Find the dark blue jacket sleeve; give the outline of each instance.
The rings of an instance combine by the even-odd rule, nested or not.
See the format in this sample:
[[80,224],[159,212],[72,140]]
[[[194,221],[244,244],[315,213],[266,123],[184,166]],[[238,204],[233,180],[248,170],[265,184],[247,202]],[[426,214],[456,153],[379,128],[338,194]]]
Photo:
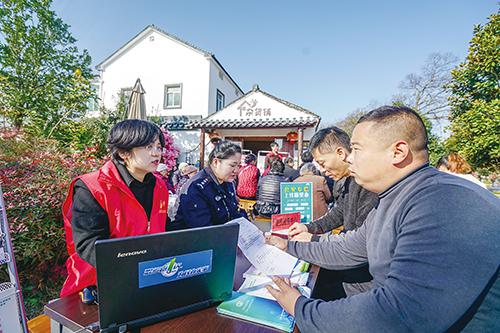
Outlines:
[[184,223],[188,228],[193,228],[211,225],[211,209],[207,201],[207,197],[204,195],[203,188],[201,188],[196,184],[191,184],[186,195],[181,195],[180,198],[181,202],[180,203],[179,209],[181,209]]

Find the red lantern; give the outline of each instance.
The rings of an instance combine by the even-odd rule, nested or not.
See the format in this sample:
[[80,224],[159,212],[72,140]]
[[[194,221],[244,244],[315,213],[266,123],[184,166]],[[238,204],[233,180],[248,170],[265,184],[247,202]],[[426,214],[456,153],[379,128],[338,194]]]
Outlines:
[[293,145],[298,139],[298,133],[294,131],[290,132],[289,132],[286,137],[288,142]]

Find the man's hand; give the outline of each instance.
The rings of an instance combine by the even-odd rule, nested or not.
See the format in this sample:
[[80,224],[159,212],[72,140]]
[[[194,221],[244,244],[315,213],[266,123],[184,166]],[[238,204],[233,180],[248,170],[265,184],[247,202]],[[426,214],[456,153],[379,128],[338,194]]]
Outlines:
[[298,234],[290,239],[294,241],[305,242],[310,242],[312,238],[312,234],[307,232],[303,232],[299,234]]
[[272,245],[284,251],[286,250],[288,241],[280,237],[271,235],[271,233],[267,232],[265,234],[265,240],[267,244]]
[[294,311],[295,304],[297,300],[301,295],[299,291],[295,288],[291,287],[289,279],[284,279],[277,277],[273,277],[272,280],[277,285],[278,289],[276,289],[269,285],[265,287],[271,295],[276,298],[278,302],[290,315],[295,316]]
[[303,232],[307,232],[308,231],[307,227],[303,224],[299,223],[294,223],[293,225],[289,227],[288,232],[288,236],[291,238]]

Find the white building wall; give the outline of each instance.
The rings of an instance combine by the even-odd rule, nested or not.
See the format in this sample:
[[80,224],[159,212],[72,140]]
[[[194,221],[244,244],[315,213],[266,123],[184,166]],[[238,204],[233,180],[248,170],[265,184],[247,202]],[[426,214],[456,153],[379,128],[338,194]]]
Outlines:
[[[231,105],[225,109],[223,111],[213,115],[210,119],[214,120],[219,119],[239,119],[237,120],[257,119],[276,120],[280,118],[288,119],[295,118],[313,118],[313,116],[292,108],[259,92],[252,92],[243,99]],[[253,111],[249,113],[246,112],[247,109],[252,109]],[[255,114],[257,110],[259,110],[259,114]]]
[[208,113],[209,115],[216,112],[216,94],[217,90],[221,91],[225,97],[225,102],[224,106],[228,105],[233,101],[238,98],[242,95],[238,88],[234,85],[223,70],[212,61],[210,64],[210,71],[209,88],[210,86],[208,105]]
[[[199,115],[206,117],[208,113],[210,60],[206,58],[203,54],[164,35],[155,31],[150,31],[105,67],[102,73],[102,92],[101,97],[104,104],[107,108],[114,108],[118,101],[118,94],[121,88],[129,88],[133,86],[137,78],[140,78],[145,91],[147,114],[153,116]],[[165,84],[182,84],[182,108],[170,109],[163,109]]]

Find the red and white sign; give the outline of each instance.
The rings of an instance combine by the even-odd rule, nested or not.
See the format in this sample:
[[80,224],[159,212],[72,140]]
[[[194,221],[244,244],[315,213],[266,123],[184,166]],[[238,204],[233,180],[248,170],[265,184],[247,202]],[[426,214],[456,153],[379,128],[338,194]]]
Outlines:
[[295,223],[300,223],[301,217],[300,212],[295,212],[293,213],[279,214],[275,214],[271,216],[271,233],[280,236],[288,236],[288,228]]

